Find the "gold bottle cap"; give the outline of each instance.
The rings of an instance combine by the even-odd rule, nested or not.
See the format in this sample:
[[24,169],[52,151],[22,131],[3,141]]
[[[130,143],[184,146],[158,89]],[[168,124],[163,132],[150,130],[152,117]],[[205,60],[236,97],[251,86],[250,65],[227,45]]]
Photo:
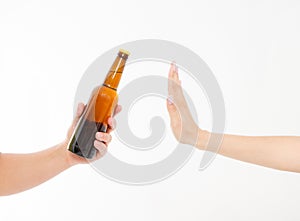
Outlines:
[[122,49],[120,49],[119,52],[120,52],[127,55],[128,57],[130,54],[130,52],[126,50]]

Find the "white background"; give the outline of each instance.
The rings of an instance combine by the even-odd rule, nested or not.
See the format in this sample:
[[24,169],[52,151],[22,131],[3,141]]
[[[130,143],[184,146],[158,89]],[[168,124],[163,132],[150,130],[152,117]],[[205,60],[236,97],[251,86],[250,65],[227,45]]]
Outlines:
[[[49,147],[63,140],[72,119],[73,101],[77,85],[82,75],[91,62],[103,52],[124,42],[145,38],[155,38],[173,41],[188,47],[201,56],[213,71],[222,89],[226,103],[227,133],[250,135],[300,135],[300,105],[298,101],[300,73],[299,59],[300,55],[300,4],[297,0],[275,1],[256,0],[242,1],[237,0],[221,1],[155,1],[47,1],[2,1],[0,3],[0,98],[1,104],[0,117],[1,143],[0,148],[2,152],[33,152]],[[104,178],[87,165],[73,167],[51,180],[33,189],[16,195],[0,198],[0,220],[7,220],[138,220],[299,220],[300,178],[299,174],[278,171],[237,161],[219,156],[207,170],[201,172],[197,171],[202,154],[197,150],[191,160],[176,174],[170,178],[154,185],[138,187],[118,184]],[[137,107],[134,113],[141,120],[143,112]],[[168,124],[163,102],[158,102],[165,118]],[[110,148],[112,149],[121,143],[115,139]],[[166,136],[174,143],[174,139],[168,129]],[[146,121],[143,129],[147,132],[148,126]],[[201,112],[201,105],[196,107]],[[202,116],[210,116],[206,113]]]

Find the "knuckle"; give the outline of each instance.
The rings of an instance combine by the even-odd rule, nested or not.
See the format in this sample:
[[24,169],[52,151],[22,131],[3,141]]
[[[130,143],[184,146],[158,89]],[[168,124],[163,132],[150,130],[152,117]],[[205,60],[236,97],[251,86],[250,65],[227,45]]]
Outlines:
[[108,142],[111,140],[111,135],[109,134],[104,134],[104,138],[103,141]]
[[97,142],[100,142],[96,140],[94,141],[94,145],[97,149],[99,147],[99,143]]
[[95,134],[95,138],[99,140],[100,140],[101,136],[101,134],[102,133],[98,132]]

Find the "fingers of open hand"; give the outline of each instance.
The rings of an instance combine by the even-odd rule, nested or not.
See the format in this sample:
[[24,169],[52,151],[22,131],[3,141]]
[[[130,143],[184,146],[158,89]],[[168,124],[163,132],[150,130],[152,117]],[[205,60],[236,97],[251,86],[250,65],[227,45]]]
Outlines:
[[178,69],[178,68],[175,62],[172,62],[169,70],[169,79],[171,79],[175,81],[179,82]]
[[178,69],[177,65],[173,62],[171,65],[169,72],[168,85],[168,99],[170,104],[175,103],[177,99],[181,99],[180,98],[183,94],[182,95],[181,81],[179,80]]

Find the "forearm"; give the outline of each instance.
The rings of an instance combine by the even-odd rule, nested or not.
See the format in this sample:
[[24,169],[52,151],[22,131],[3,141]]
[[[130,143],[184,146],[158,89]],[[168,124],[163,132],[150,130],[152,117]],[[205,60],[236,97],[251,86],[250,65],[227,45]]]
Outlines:
[[70,167],[67,158],[65,149],[62,145],[58,145],[53,147],[39,152],[28,154],[0,154],[0,195],[7,195],[20,192],[29,189],[38,185],[42,183],[55,176],[66,169]]
[[[292,136],[247,136],[229,135],[225,134],[222,139],[218,151],[218,153],[224,156],[247,162],[264,166],[281,170],[296,172],[300,172],[300,137]],[[213,137],[211,133],[205,132],[199,137],[199,141],[197,147],[201,149],[218,149],[207,146],[209,137]]]

